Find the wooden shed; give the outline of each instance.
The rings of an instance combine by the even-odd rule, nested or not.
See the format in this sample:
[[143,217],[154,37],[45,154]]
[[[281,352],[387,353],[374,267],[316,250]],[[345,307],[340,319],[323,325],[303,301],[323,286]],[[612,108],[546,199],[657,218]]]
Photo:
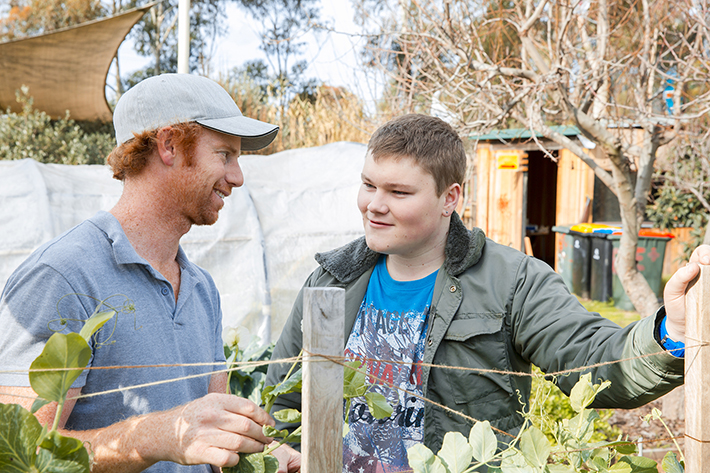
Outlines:
[[[593,171],[576,155],[541,136],[534,137],[528,129],[509,129],[472,137],[474,148],[473,158],[475,170],[469,184],[472,223],[484,230],[487,236],[495,241],[524,251],[524,238],[529,236],[533,255],[555,267],[556,239],[561,243],[562,236],[552,231],[552,227],[591,221],[595,192],[595,177]],[[579,140],[580,131],[574,126],[562,126],[555,129],[573,140]],[[598,182],[596,191],[601,197],[606,189]],[[540,142],[549,154],[544,153],[536,141]]]

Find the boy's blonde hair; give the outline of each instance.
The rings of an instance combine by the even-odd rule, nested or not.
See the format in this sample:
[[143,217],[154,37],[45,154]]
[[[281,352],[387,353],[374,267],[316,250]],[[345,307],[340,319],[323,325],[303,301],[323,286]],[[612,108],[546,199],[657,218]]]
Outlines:
[[453,128],[441,119],[421,114],[407,114],[394,119],[386,123],[376,130],[368,144],[368,151],[375,161],[384,158],[396,158],[409,157],[434,177],[437,195],[441,196],[451,184],[456,183],[463,185],[466,168],[466,157],[462,141]]

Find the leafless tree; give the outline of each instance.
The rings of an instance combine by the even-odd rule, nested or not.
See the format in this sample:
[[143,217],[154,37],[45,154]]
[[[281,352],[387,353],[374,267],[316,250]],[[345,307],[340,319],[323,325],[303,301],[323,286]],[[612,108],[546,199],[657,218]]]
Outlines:
[[[391,5],[398,11],[371,42],[370,60],[389,73],[393,86],[390,92],[397,102],[413,108],[438,102],[451,114],[461,132],[483,131],[495,127],[524,126],[577,154],[618,198],[624,232],[616,262],[620,280],[636,309],[646,317],[658,308],[657,298],[642,275],[637,271],[635,257],[640,226],[643,221],[658,147],[670,141],[686,122],[704,115],[710,109],[708,5],[705,0],[482,0],[400,0]],[[576,125],[584,136],[601,148],[611,164],[611,173],[577,141],[555,132],[554,125]],[[360,14],[381,10],[387,0],[360,0]],[[669,111],[665,99],[674,101]]]

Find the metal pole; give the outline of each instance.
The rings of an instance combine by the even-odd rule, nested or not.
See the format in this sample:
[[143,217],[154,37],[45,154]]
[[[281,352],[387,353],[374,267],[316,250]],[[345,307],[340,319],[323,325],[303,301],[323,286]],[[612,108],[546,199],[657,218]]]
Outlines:
[[189,13],[190,9],[190,0],[179,0],[178,7],[178,73],[189,73],[190,39],[190,17]]

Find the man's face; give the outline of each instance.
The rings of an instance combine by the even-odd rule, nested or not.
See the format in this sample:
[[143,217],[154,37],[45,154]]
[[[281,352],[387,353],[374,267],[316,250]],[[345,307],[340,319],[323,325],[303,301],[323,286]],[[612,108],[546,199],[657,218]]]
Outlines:
[[362,174],[362,183],[358,196],[358,206],[362,214],[367,244],[374,251],[390,255],[398,255],[407,258],[417,258],[433,251],[441,251],[442,256],[449,222],[443,215],[446,193],[437,197],[435,179],[411,158],[407,157],[398,158],[382,157],[376,162],[368,152]]
[[238,162],[241,148],[241,138],[213,131],[208,129],[203,129],[196,141],[192,155],[192,166],[185,165],[183,160],[179,162],[179,173],[172,187],[176,201],[185,216],[192,225],[211,225],[217,221],[219,211],[224,205],[224,198],[230,195],[233,188],[241,186],[244,181],[242,172]]

